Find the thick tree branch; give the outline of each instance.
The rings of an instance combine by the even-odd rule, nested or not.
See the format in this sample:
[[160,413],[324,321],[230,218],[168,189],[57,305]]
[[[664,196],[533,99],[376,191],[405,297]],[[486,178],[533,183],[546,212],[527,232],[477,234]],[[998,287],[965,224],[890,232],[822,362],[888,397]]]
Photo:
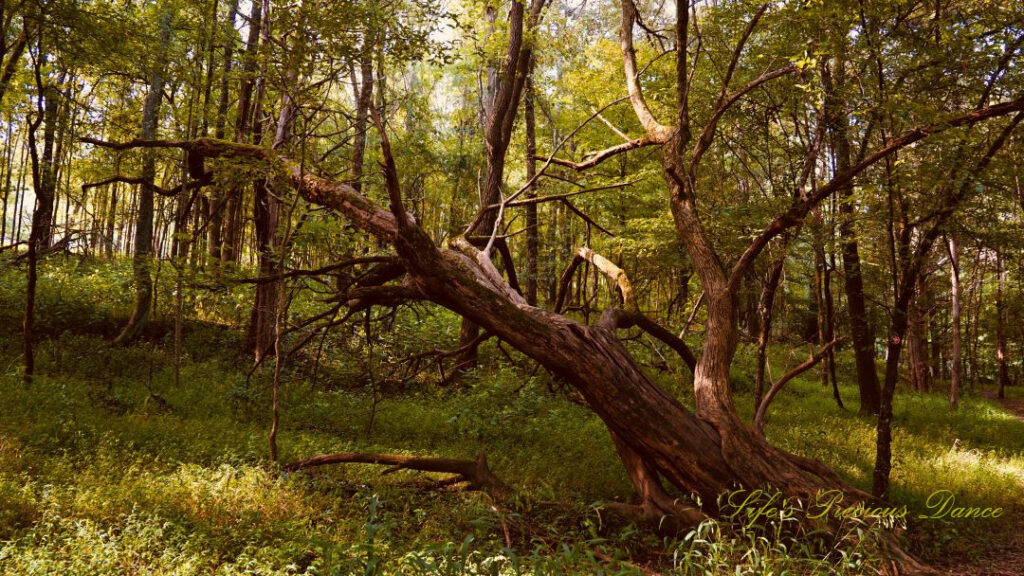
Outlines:
[[346,302],[346,306],[351,310],[360,310],[375,306],[397,306],[412,300],[421,300],[425,297],[410,281],[399,285],[365,286],[355,287],[348,290],[342,297]]

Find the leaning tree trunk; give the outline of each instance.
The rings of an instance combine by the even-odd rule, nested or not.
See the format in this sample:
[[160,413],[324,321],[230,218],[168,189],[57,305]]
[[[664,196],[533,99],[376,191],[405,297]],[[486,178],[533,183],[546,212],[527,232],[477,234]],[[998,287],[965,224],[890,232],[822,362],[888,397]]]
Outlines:
[[[138,194],[138,210],[132,266],[135,291],[135,301],[132,313],[127,324],[115,339],[114,343],[125,343],[131,341],[148,321],[153,297],[153,283],[150,273],[153,248],[154,192],[156,170],[155,151],[149,150],[144,155],[141,174],[142,180]],[[149,89],[144,102],[142,117],[141,138],[145,140],[156,139],[159,109],[162,101],[164,82],[172,31],[173,9],[164,5],[164,14],[160,22],[160,47],[153,65]]]
[[[203,138],[189,144],[175,143],[195,155],[210,157],[233,155],[279,163],[306,200],[333,208],[379,239],[393,243],[407,275],[402,284],[350,290],[347,303],[351,307],[385,304],[400,299],[427,299],[458,313],[510,344],[577,389],[609,429],[646,509],[655,515],[669,512],[692,521],[703,514],[669,500],[657,480],[665,479],[685,494],[700,494],[705,511],[714,511],[717,495],[738,486],[754,488],[773,484],[789,497],[812,498],[822,489],[840,489],[859,501],[869,496],[850,486],[822,464],[786,452],[769,444],[740,420],[733,409],[728,389],[728,369],[735,347],[734,295],[711,278],[706,282],[708,318],[702,356],[695,366],[696,415],[687,410],[675,397],[652,383],[615,333],[631,315],[612,309],[593,327],[531,305],[504,280],[489,258],[462,236],[451,240],[449,249],[438,249],[391,192],[396,215],[380,208],[348,185],[321,178],[267,150]],[[385,170],[390,187],[397,189],[398,180],[392,165]],[[704,270],[709,263],[696,257]]]

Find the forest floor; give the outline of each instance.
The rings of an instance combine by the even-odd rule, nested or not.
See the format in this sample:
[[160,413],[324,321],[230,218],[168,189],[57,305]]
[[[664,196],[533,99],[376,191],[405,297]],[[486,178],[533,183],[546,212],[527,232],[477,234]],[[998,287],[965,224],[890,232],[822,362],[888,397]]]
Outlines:
[[999,399],[995,390],[983,390],[982,395],[997,402],[1001,405],[1008,411],[1016,416],[1019,420],[1024,421],[1024,397],[1015,397],[1016,388],[1010,387],[1007,398]]
[[[38,376],[28,385],[20,377],[20,274],[0,273],[0,574],[71,574],[870,574],[879,566],[876,553],[857,525],[830,543],[827,557],[771,528],[708,523],[682,538],[667,538],[618,522],[600,511],[602,502],[631,499],[631,487],[600,421],[521,357],[484,346],[482,368],[441,389],[433,373],[403,383],[392,370],[408,352],[399,341],[418,348],[449,346],[459,329],[455,318],[445,314],[400,315],[395,321],[401,340],[380,333],[371,362],[357,328],[327,340],[319,366],[302,357],[283,371],[280,452],[283,464],[325,452],[370,451],[467,458],[483,450],[493,470],[518,492],[515,501],[499,508],[481,493],[434,490],[441,476],[350,464],[285,475],[266,457],[272,369],[245,376],[250,362],[240,353],[248,307],[243,290],[194,297],[188,308],[205,319],[184,322],[181,361],[175,371],[172,320],[164,310],[136,344],[115,348],[107,342],[129,309],[126,268],[79,262],[47,265],[41,278]],[[1024,424],[1010,409],[980,395],[966,397],[959,412],[950,411],[942,394],[898,394],[895,413],[893,501],[909,505],[912,519],[902,538],[908,550],[948,574],[1024,574]],[[875,422],[839,407],[810,372],[790,384],[773,405],[766,431],[769,439],[787,449],[824,461],[857,486],[870,486]],[[961,506],[1004,508],[999,519],[916,518],[929,512],[929,497],[947,489]],[[751,350],[743,346],[733,373],[740,412],[749,417]],[[652,371],[654,378],[686,402],[692,401],[684,370]],[[846,406],[857,405],[850,361],[841,354],[839,370]],[[772,350],[773,367],[801,361],[804,353],[780,345]],[[638,356],[656,365],[660,357],[639,347]],[[157,302],[172,303],[166,280]],[[1020,388],[1012,388],[1013,403],[1024,398]]]

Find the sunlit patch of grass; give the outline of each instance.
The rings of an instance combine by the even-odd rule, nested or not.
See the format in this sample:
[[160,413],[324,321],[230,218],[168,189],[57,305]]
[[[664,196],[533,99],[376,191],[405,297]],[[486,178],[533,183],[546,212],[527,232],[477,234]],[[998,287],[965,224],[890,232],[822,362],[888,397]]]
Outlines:
[[[91,573],[96,574],[474,574],[640,574],[648,561],[665,573],[865,573],[876,559],[855,530],[830,563],[783,540],[708,523],[681,540],[663,540],[645,531],[606,522],[587,503],[632,498],[631,487],[600,419],[548,388],[543,372],[533,377],[505,365],[495,350],[483,368],[443,391],[426,382],[378,394],[376,408],[357,359],[341,346],[325,355],[323,379],[314,390],[301,366],[285,369],[282,387],[282,430],[278,440],[283,463],[326,452],[360,450],[470,458],[482,450],[494,471],[516,488],[523,502],[501,511],[511,525],[512,548],[507,547],[501,521],[485,495],[440,493],[422,488],[441,477],[408,471],[383,474],[382,466],[350,465],[286,474],[266,460],[270,386],[266,371],[245,379],[246,363],[237,362],[238,331],[200,324],[187,326],[179,386],[174,384],[169,340],[116,348],[92,333],[54,334],[39,345],[39,376],[27,387],[13,368],[0,377],[0,571],[21,574]],[[933,490],[950,489],[964,505],[1019,509],[1024,503],[1024,425],[996,403],[968,395],[959,411],[949,411],[944,395],[897,395],[894,440],[893,499],[921,512]],[[768,439],[787,449],[822,460],[857,485],[869,489],[875,450],[875,418],[857,416],[857,394],[848,358],[839,357],[845,410],[840,410],[812,370],[789,384],[770,408]],[[909,532],[916,550],[932,556],[974,553],[986,532],[1006,528],[997,521],[913,523]],[[119,300],[93,318],[88,304],[115,290],[102,277],[124,272],[96,269],[79,296],[51,293],[44,298],[65,298],[53,326],[79,315],[107,323]],[[440,314],[407,323],[419,342],[449,343],[458,329],[453,317]],[[684,371],[651,373],[686,404],[692,396]],[[16,367],[19,341],[9,323],[0,333],[0,360]],[[750,350],[743,348],[733,369],[743,387],[752,383]],[[0,281],[0,314],[16,310],[17,291]],[[744,418],[753,410],[749,389],[741,387],[734,401]],[[784,350],[772,349],[775,373],[796,360]],[[210,317],[228,318],[234,313],[208,301]],[[52,286],[78,286],[70,274],[50,278]]]

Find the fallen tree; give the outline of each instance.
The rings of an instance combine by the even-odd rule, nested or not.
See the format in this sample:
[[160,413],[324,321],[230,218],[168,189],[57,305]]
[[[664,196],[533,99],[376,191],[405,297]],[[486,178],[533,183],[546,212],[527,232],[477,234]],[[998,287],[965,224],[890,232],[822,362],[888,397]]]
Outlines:
[[[677,231],[700,276],[707,308],[705,340],[693,363],[696,412],[688,410],[674,397],[657,386],[641,369],[617,335],[619,329],[636,325],[656,336],[671,333],[639,315],[631,304],[626,280],[592,252],[581,251],[580,258],[588,259],[616,280],[624,296],[623,307],[610,307],[593,326],[529,304],[492,263],[488,246],[482,250],[461,235],[439,248],[405,209],[399,175],[381,119],[375,118],[381,137],[384,178],[390,205],[385,209],[348,184],[324,178],[268,148],[207,138],[186,141],[146,140],[113,143],[87,138],[88,143],[113,149],[176,148],[186,151],[192,178],[205,177],[204,160],[223,156],[264,162],[273,177],[285,180],[307,201],[333,209],[361,229],[393,247],[398,258],[392,273],[382,276],[378,285],[360,285],[358,294],[349,298],[362,307],[414,299],[431,301],[457,313],[532,358],[558,378],[573,386],[607,427],[640,500],[640,509],[647,518],[675,517],[691,524],[717,512],[716,497],[738,487],[776,486],[786,498],[810,500],[823,490],[841,489],[852,501],[872,501],[872,496],[850,485],[824,464],[779,449],[739,418],[733,406],[728,376],[737,341],[736,302],[741,278],[771,241],[801,222],[814,207],[880,160],[933,134],[1024,110],[1024,98],[976,109],[898,134],[857,163],[806,194],[762,228],[732,264],[716,251],[697,211],[699,161],[713,141],[718,121],[732,104],[763,83],[798,71],[792,65],[767,73],[731,92],[728,85],[744,42],[766,8],[757,13],[741,41],[724,80],[715,110],[694,139],[684,89],[680,94],[677,126],[662,125],[654,119],[640,91],[632,42],[636,11],[630,0],[623,0],[621,37],[630,100],[645,131],[644,144],[661,145],[663,170]],[[665,480],[681,493],[700,496],[701,508],[678,499],[661,482]],[[685,88],[688,69],[685,50],[677,51],[681,85]],[[686,8],[680,11],[677,44],[686,47]],[[913,568],[916,563],[893,548],[904,564]],[[685,347],[672,346],[682,355]],[[514,194],[501,203],[515,201]]]
[[484,491],[498,501],[506,499],[511,492],[508,486],[489,469],[485,455],[481,451],[474,460],[466,460],[443,458],[423,457],[398,454],[349,452],[319,455],[283,467],[283,471],[292,472],[327,465],[347,463],[377,464],[391,466],[385,473],[401,470],[413,470],[427,472],[454,474],[454,478],[444,481],[444,485],[466,483],[468,489]]

